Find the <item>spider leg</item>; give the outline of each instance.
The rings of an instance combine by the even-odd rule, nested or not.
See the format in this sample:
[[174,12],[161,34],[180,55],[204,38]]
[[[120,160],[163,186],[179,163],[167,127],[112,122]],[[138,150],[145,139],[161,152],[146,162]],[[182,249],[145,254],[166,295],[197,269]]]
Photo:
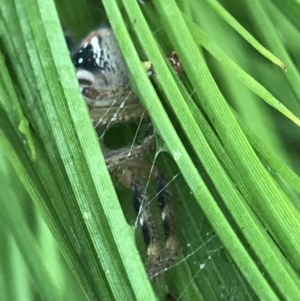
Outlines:
[[149,170],[145,166],[144,162],[138,164],[143,158],[152,152],[155,148],[155,138],[153,135],[146,137],[141,145],[134,146],[131,148],[127,147],[120,149],[116,150],[112,150],[106,151],[105,156],[105,160],[108,168],[111,173],[117,176],[119,180],[126,188],[131,189],[133,174],[138,175],[143,178],[147,178]]
[[148,196],[145,188],[139,181],[133,180],[132,186],[134,206],[137,212],[140,225],[141,225],[145,243],[147,247],[147,254],[149,262],[150,267],[148,271],[149,276],[151,280],[153,279],[152,275],[153,276],[159,268],[162,258],[161,245],[160,247],[159,237],[151,210],[150,209]]
[[99,125],[103,127],[107,125],[111,125],[115,123],[119,123],[126,122],[130,120],[140,119],[139,118],[144,115],[144,109],[138,101],[137,95],[127,86],[125,87],[104,87],[99,90],[89,86],[81,86],[81,93],[85,96],[85,100],[88,106],[91,118],[94,122],[95,128]]
[[148,270],[149,278],[153,280],[160,275],[160,273],[171,266],[178,256],[179,244],[177,233],[175,215],[172,204],[172,195],[165,176],[162,172],[157,171],[158,188],[157,197],[159,207],[160,207],[164,233],[166,242],[165,243],[165,250],[162,252],[158,233],[156,229],[155,222],[149,205],[149,201],[145,186],[142,185],[139,181],[135,180],[132,181],[132,188],[134,205],[138,215],[138,219],[142,229],[145,243],[147,247],[147,253],[150,266]]
[[165,237],[166,241],[165,247],[167,256],[163,260],[162,268],[165,269],[169,267],[175,260],[178,256],[179,244],[177,233],[176,221],[175,214],[172,204],[172,195],[170,190],[168,186],[168,183],[165,176],[162,172],[158,171],[157,179],[158,183],[158,190],[157,194],[158,202],[161,212]]
[[[147,253],[149,264],[148,274],[151,280],[155,279],[163,271],[172,265],[178,255],[179,243],[177,236],[177,232],[175,215],[172,204],[172,194],[168,186],[169,184],[163,172],[159,171],[156,166],[152,167],[152,178],[157,178],[157,198],[162,220],[165,239],[165,250],[162,252],[158,234],[149,204],[146,188],[141,181],[137,180],[137,177],[145,179],[148,177],[151,169],[144,161],[144,157],[155,149],[155,137],[152,135],[145,138],[144,142],[140,145],[129,148],[125,148],[121,150],[110,151],[106,153],[106,163],[111,173],[117,176],[120,182],[126,187],[132,189],[133,195],[133,201],[135,209],[138,215],[138,220],[142,228],[145,243],[147,247]],[[164,257],[162,253],[166,254]]]
[[147,247],[147,255],[149,264],[148,275],[152,280],[160,269],[162,260],[162,255],[158,232],[156,226],[155,220],[153,217],[146,188],[141,181],[137,180],[137,176],[142,179],[147,179],[151,169],[157,174],[155,166],[151,168],[144,160],[145,155],[154,149],[155,141],[154,136],[150,136],[145,139],[143,144],[129,149],[124,149],[120,153],[120,150],[108,152],[106,159],[107,166],[112,174],[116,175],[121,183],[126,187],[132,190],[133,201],[134,207],[137,213],[137,220],[141,226],[145,244]]

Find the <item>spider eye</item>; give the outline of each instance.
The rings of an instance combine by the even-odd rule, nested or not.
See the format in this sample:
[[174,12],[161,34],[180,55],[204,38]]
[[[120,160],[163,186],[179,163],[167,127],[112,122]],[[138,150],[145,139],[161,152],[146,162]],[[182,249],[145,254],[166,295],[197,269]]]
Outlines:
[[95,77],[94,73],[91,72],[84,69],[79,69],[77,72],[77,78],[79,83],[81,87],[90,87],[94,85],[95,81]]

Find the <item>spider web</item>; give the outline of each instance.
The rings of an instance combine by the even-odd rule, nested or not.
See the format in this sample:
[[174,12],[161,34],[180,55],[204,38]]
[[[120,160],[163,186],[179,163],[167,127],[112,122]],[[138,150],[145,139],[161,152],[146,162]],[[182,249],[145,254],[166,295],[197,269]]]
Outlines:
[[[148,192],[149,198],[148,204],[144,205],[150,207],[159,231],[159,240],[163,248],[165,239],[162,229],[161,213],[157,205],[157,200],[160,193],[157,189],[157,183],[150,174],[157,165],[166,174],[168,179],[165,189],[169,189],[172,195],[172,204],[176,217],[176,225],[180,246],[178,258],[167,268],[163,267],[158,272],[154,281],[154,286],[159,296],[163,301],[166,295],[173,300],[192,300],[201,296],[205,299],[214,300],[255,300],[255,294],[243,283],[245,281],[209,224],[171,157],[167,152],[162,143],[152,155],[147,158],[151,166],[148,176],[143,179]],[[131,191],[126,189],[115,179],[115,184],[125,216],[134,229],[137,243],[142,258],[147,269],[149,265],[146,253],[147,249],[143,241],[143,236],[137,215],[133,208]],[[127,146],[131,148],[142,141],[147,128],[141,118],[134,126],[116,125],[116,130],[111,127],[105,129],[106,136],[113,134],[118,141],[118,130],[122,135],[127,135]],[[207,174],[203,172],[203,178],[207,178]],[[183,283],[182,279],[187,279]],[[172,295],[168,294],[171,290]]]
[[[145,205],[150,207],[159,230],[159,240],[163,247],[165,238],[163,233],[161,213],[157,205],[157,200],[160,193],[157,189],[157,184],[152,174],[157,165],[166,175],[168,180],[165,185],[172,195],[172,206],[176,216],[176,227],[180,244],[178,257],[168,268],[162,267],[153,283],[155,289],[160,300],[212,300],[255,300],[256,296],[238,270],[211,227],[184,180],[171,157],[166,150],[162,141],[155,152],[145,157],[150,167],[148,174],[143,179],[150,201]],[[112,122],[108,123],[99,136],[99,140],[111,149],[118,149],[124,146],[131,150],[136,145],[141,144],[149,131],[149,123],[144,121],[143,115],[137,121],[124,124],[115,124],[114,122],[119,116],[112,116]],[[143,235],[132,202],[132,190],[124,188],[116,178],[114,182],[125,215],[129,224],[133,227],[136,234],[137,245],[146,268],[149,264],[146,253],[147,247],[144,243]],[[91,5],[91,11],[98,13],[91,1],[77,0],[85,5]],[[126,98],[117,111],[121,111],[126,104]],[[204,179],[209,176],[199,168]],[[107,108],[108,115],[111,108]]]

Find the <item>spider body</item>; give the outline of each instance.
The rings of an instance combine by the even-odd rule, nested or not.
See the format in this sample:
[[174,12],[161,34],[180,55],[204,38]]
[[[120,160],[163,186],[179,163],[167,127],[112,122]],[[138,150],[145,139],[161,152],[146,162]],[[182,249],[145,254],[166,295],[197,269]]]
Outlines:
[[[163,173],[155,166],[149,165],[145,159],[147,155],[155,150],[155,139],[154,135],[147,135],[141,145],[112,150],[102,144],[108,169],[114,174],[125,187],[132,190],[133,203],[138,215],[138,220],[141,226],[147,248],[147,253],[149,264],[148,274],[151,279],[155,278],[163,270],[170,266],[177,256],[179,246],[176,234],[175,217],[171,204],[172,197]],[[76,70],[80,88],[88,106],[92,120],[102,139],[109,127],[115,123],[122,124],[134,119],[139,119],[145,115],[144,109],[138,101],[137,95],[131,90],[129,78],[125,62],[111,28],[107,26],[103,26],[91,32],[81,43],[78,50],[74,53],[72,57]],[[146,179],[152,174],[151,180],[157,179],[157,197],[160,210],[166,242],[163,253],[157,233],[157,228],[150,209],[147,188],[140,179]]]

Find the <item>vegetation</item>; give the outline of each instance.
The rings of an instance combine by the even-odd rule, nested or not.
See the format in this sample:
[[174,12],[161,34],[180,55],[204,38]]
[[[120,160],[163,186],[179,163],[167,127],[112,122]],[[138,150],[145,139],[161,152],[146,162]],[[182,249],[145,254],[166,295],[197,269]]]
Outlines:
[[[0,288],[2,300],[163,300],[169,291],[176,300],[300,300],[299,285],[300,231],[299,195],[300,189],[299,169],[300,77],[297,68],[299,64],[299,4],[292,0],[286,1],[284,5],[276,0],[217,1],[213,0],[166,1],[106,0],[99,2],[84,0],[69,1],[59,0],[12,0],[0,4],[0,64],[1,68],[0,91],[0,171],[2,175],[0,205],[1,242],[0,249],[1,266]],[[164,169],[180,174],[174,181],[175,206],[182,249],[178,263],[153,284],[149,281],[135,242],[135,231],[130,220],[126,220],[103,158],[96,135],[80,93],[61,25],[80,39],[107,17],[113,28],[126,61],[133,85],[153,123],[159,142],[159,149]],[[177,74],[166,56],[176,51],[184,70],[183,74]],[[153,63],[155,74],[151,82],[143,64],[146,59]]]

